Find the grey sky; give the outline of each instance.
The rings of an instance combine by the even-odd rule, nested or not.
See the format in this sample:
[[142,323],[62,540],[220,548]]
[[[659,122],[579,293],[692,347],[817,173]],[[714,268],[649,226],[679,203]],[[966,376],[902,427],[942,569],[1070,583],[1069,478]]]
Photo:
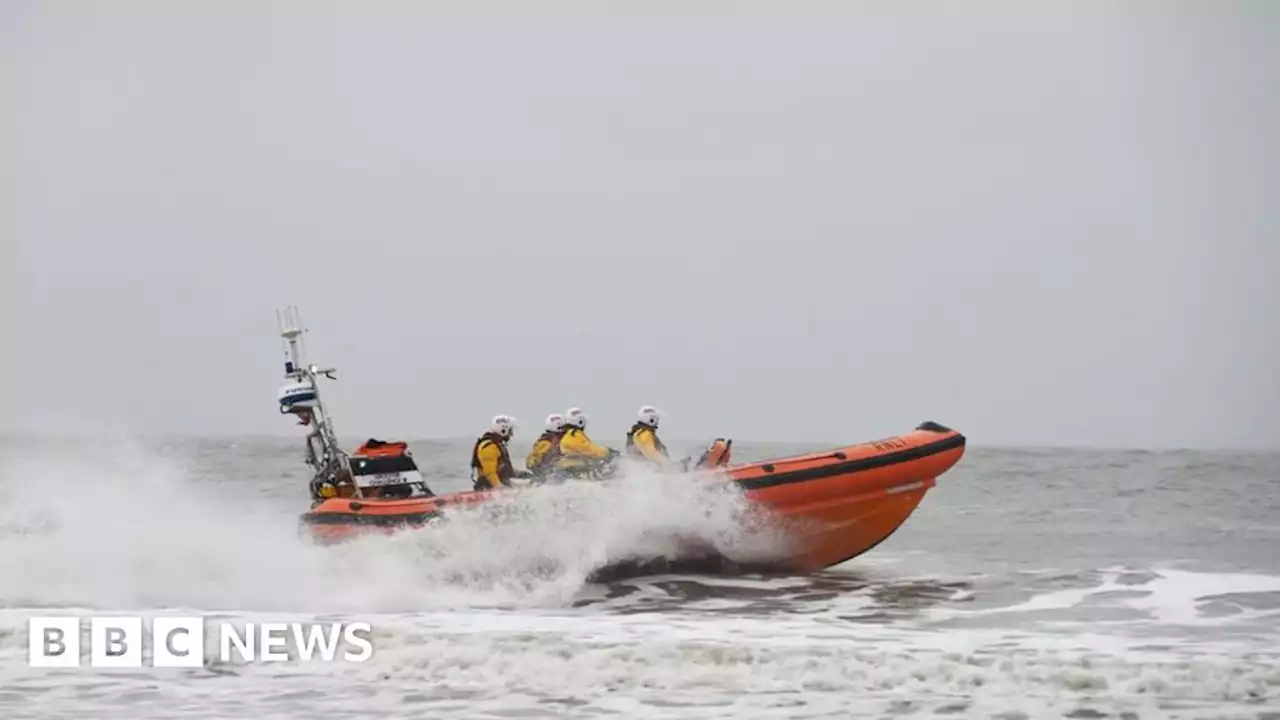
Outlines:
[[582,405],[600,436],[620,436],[642,403],[664,408],[672,436],[852,442],[899,433],[928,418],[955,426],[981,444],[1280,445],[1280,298],[1275,285],[1280,262],[1280,11],[1266,3],[1011,5],[902,7],[898,4],[706,5],[695,15],[622,4],[488,4],[200,2],[10,3],[3,4],[5,172],[2,193],[7,324],[4,427],[127,430],[143,432],[290,433],[274,405],[281,369],[274,310],[288,302],[302,307],[314,360],[341,368],[330,394],[342,434],[410,437],[472,435],[498,411],[517,415],[529,440],[547,413]]

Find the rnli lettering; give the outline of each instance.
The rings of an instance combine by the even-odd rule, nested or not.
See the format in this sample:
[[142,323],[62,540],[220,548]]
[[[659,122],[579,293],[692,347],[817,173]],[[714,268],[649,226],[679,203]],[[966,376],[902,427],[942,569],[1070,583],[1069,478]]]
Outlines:
[[373,487],[405,483],[407,481],[401,473],[386,473],[384,474],[377,474],[370,476],[361,476],[359,479],[362,486],[369,487]]
[[871,444],[877,451],[890,451],[904,449],[908,447],[907,443],[903,440],[899,438],[891,438],[874,442]]

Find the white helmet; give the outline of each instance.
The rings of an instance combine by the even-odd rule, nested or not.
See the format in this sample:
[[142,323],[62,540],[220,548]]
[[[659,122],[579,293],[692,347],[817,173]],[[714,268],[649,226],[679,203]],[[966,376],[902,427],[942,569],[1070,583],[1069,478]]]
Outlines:
[[546,429],[551,432],[559,432],[563,430],[566,424],[565,417],[557,413],[554,413],[547,416],[545,423]]
[[515,431],[516,419],[508,415],[497,415],[492,419],[489,431],[499,435],[506,439],[510,439]]
[[646,405],[640,408],[638,412],[638,416],[640,423],[644,424],[653,428],[658,428],[661,411],[655,407]]
[[587,417],[583,411],[577,407],[572,407],[565,414],[565,422],[566,426],[572,426],[584,430],[587,422]]

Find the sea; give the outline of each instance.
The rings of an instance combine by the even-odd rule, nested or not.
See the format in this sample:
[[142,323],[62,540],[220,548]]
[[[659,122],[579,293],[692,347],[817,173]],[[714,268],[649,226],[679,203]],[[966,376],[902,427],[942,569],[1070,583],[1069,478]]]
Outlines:
[[[539,488],[513,495],[505,511],[462,514],[437,527],[324,547],[298,535],[298,515],[309,506],[299,439],[83,439],[10,436],[0,441],[0,718],[256,718],[496,718],[734,718],[1215,718],[1280,719],[1280,453],[996,448],[974,442],[894,536],[868,553],[824,572],[796,575],[660,569],[609,574],[630,559],[667,550],[671,538],[694,536],[730,555],[761,538],[742,533],[740,496],[706,492],[690,477],[633,473],[612,483]],[[372,652],[362,663],[292,655],[283,662],[222,661],[212,641],[199,668],[44,668],[28,663],[28,621],[49,615],[192,615],[232,622],[368,622]],[[437,494],[466,488],[470,441],[412,441],[415,456]],[[815,444],[739,443],[735,460],[753,460],[829,448]]]

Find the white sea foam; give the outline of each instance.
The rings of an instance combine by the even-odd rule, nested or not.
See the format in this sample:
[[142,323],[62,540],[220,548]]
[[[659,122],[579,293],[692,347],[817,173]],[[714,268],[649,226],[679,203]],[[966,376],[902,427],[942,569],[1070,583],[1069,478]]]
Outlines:
[[296,536],[298,507],[287,512],[229,492],[226,486],[190,482],[183,466],[123,445],[99,456],[9,458],[0,470],[0,603],[37,606],[76,604],[92,607],[184,607],[270,610],[352,609],[394,611],[431,606],[560,604],[574,597],[592,572],[616,563],[656,557],[672,558],[691,545],[709,548],[740,562],[774,558],[786,549],[782,538],[762,527],[732,486],[682,475],[661,475],[635,470],[610,483],[577,483],[522,490],[472,509],[451,509],[446,520],[434,528],[362,539],[334,547],[316,547]]

